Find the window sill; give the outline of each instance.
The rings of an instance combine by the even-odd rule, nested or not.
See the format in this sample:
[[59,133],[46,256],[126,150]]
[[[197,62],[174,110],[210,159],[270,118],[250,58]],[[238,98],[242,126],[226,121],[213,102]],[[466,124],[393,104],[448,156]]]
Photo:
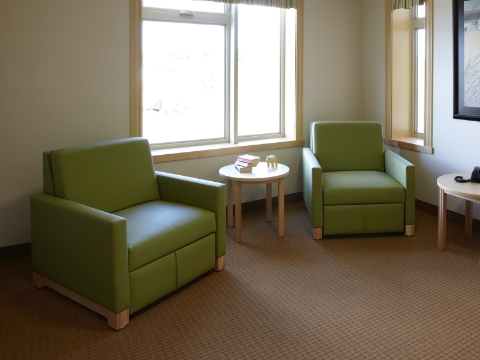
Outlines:
[[229,144],[229,143],[210,145],[181,148],[175,148],[156,150],[151,151],[154,163],[174,161],[191,159],[208,157],[250,152],[295,147],[303,147],[305,142],[304,140],[294,140],[282,138],[272,139],[243,142],[236,144]]
[[424,140],[422,139],[411,137],[404,137],[406,138],[390,139],[384,138],[384,144],[401,148],[408,150],[426,153],[429,154],[433,154],[434,150],[433,147],[425,146],[424,144]]

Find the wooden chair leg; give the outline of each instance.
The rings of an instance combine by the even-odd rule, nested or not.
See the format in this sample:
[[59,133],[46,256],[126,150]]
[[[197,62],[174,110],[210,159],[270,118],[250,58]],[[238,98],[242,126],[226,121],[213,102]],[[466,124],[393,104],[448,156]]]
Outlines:
[[323,228],[313,228],[313,238],[314,240],[318,240],[323,238]]
[[45,286],[44,282],[42,280],[42,276],[36,273],[37,272],[32,272],[32,277],[33,285],[38,288],[41,288]]
[[129,308],[117,314],[101,306],[86,298],[55,282],[35,272],[32,272],[32,277],[34,286],[40,288],[46,286],[52,289],[86,307],[106,317],[107,319],[108,326],[116,330],[119,330],[129,324]]
[[413,236],[415,232],[415,225],[406,225],[405,228],[405,235],[408,236]]
[[216,258],[215,271],[222,271],[225,266],[226,261],[226,257],[225,255],[219,258]]
[[128,308],[118,314],[108,311],[106,315],[107,319],[108,326],[114,329],[115,330],[119,330],[123,328],[127,325],[129,324],[129,308]]

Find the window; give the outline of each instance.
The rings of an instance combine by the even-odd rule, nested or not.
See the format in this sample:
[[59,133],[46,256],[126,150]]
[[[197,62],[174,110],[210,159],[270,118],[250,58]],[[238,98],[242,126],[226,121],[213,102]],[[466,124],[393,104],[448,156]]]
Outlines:
[[386,1],[386,35],[387,62],[386,69],[387,73],[385,139],[385,143],[391,145],[422,152],[433,153],[432,140],[432,79],[433,1],[427,0],[424,5],[418,5],[411,9],[397,9],[392,11],[390,1]]
[[413,20],[411,21],[413,38],[413,49],[412,49],[414,73],[413,84],[413,117],[414,121],[413,126],[414,130],[412,135],[423,138],[425,121],[425,50],[425,5],[420,5],[412,8],[413,16]]
[[229,5],[216,2],[184,0],[144,0],[142,8],[141,0],[132,0],[132,48],[137,50],[132,52],[132,136],[142,136],[148,138],[153,150],[172,152],[194,151],[193,147],[201,147],[203,153],[210,148],[215,149],[238,147],[245,144],[278,144],[274,147],[303,146],[298,108],[301,97],[297,91],[301,67],[298,66],[299,45],[297,29],[297,10],[247,5]]

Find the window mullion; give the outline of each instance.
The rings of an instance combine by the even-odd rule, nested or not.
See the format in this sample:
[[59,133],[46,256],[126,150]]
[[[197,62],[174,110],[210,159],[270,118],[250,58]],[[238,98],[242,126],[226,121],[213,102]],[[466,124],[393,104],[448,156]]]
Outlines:
[[281,22],[280,33],[281,31],[280,40],[281,41],[280,50],[281,54],[280,59],[281,64],[280,67],[280,96],[280,127],[279,125],[281,137],[285,135],[285,115],[286,109],[285,105],[286,101],[286,13],[285,9],[281,9]]
[[[419,54],[419,30],[425,28],[425,18],[416,18],[417,9],[413,7],[412,12],[411,28],[412,38],[412,70],[413,68],[412,77],[412,85],[413,89],[412,94],[412,104],[414,105],[412,109],[413,113],[412,115],[413,123],[413,131],[411,131],[412,135],[420,138],[424,138],[424,132],[419,132],[419,119],[418,115],[419,103],[419,64],[418,60]],[[423,100],[423,108],[425,103],[425,97]],[[423,84],[425,84],[425,76],[423,80]]]
[[232,32],[231,37],[231,45],[230,76],[231,81],[230,88],[231,93],[230,98],[230,105],[231,107],[229,124],[230,126],[230,142],[233,144],[238,144],[238,14],[238,9],[237,5],[231,5],[231,27]]

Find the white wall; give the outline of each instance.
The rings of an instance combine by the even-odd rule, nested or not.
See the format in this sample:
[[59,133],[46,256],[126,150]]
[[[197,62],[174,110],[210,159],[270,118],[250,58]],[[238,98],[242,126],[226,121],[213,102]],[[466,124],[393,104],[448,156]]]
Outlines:
[[[477,138],[480,133],[480,122],[476,122],[453,119],[453,45],[452,4],[451,0],[434,0],[434,45],[433,140],[434,154],[432,155],[395,148],[391,148],[416,165],[416,198],[425,202],[438,205],[438,189],[435,179],[444,174],[459,172],[470,173],[475,165],[480,165],[480,143]],[[363,50],[364,68],[363,72],[364,80],[385,72],[385,59],[384,55],[385,47],[384,20],[385,0],[364,0],[363,23]],[[384,123],[385,104],[384,99],[384,82],[375,82],[363,81],[364,102],[364,114],[371,117],[375,120]],[[448,209],[460,213],[464,213],[464,201],[448,196]],[[474,208],[474,217],[480,220],[480,207],[475,203]],[[376,99],[370,96],[369,92],[374,92]],[[376,52],[373,57],[370,51]]]
[[[0,167],[0,247],[30,242],[29,195],[42,191],[42,152],[47,150],[120,138],[129,137],[129,0],[88,0],[76,1],[54,0],[31,1],[23,0],[1,0],[0,6],[0,149],[2,153]],[[360,119],[362,114],[361,19],[361,0],[305,0],[304,113],[304,134],[308,140],[309,122],[319,120]],[[157,169],[219,181],[218,168],[233,161],[234,155],[157,164]],[[281,161],[290,167],[291,171],[285,182],[286,194],[302,191],[300,168],[301,148],[274,150]],[[250,186],[244,192],[243,202],[266,197],[261,186]],[[263,158],[271,151],[257,152]]]

